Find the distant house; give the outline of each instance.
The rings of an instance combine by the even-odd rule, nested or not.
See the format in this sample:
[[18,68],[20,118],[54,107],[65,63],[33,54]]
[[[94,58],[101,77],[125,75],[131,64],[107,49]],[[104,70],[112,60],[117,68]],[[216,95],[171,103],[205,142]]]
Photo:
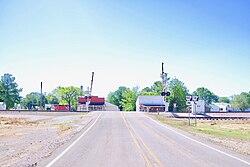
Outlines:
[[6,105],[2,102],[0,102],[0,110],[6,110]]
[[104,109],[106,111],[119,111],[119,110],[118,106],[115,105],[111,103],[107,102],[105,102]]
[[136,105],[136,111],[151,112],[155,112],[160,111],[158,112],[168,111],[168,109],[169,103],[164,101],[164,96],[140,96],[137,98]]
[[228,103],[214,103],[212,104],[218,107],[219,107],[219,111],[224,112],[226,112],[232,110],[232,105]]
[[101,111],[105,109],[105,98],[101,98],[97,96],[91,96],[90,98],[86,97],[79,97],[78,100],[77,111],[87,111],[87,107],[86,104],[89,103],[89,106],[88,107],[89,111],[95,111],[93,110],[98,111],[96,110]]
[[220,107],[218,107],[218,106],[214,104],[210,104],[208,107],[209,110],[207,111],[212,112],[220,112]]

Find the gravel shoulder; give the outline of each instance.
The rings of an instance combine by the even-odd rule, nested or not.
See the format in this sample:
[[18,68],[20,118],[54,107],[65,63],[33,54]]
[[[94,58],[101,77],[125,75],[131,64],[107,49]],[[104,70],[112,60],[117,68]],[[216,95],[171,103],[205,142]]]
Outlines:
[[98,116],[95,112],[85,113],[64,113],[32,112],[1,112],[0,115],[0,166],[3,167],[12,166],[10,167],[29,166],[36,166],[45,158],[51,155],[52,152],[60,146],[69,140],[79,132],[87,125]]

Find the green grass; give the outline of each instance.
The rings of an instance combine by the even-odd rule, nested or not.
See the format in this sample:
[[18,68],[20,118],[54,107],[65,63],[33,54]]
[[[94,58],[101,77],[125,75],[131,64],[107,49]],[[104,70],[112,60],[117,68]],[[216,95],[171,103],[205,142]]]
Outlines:
[[205,134],[211,136],[225,138],[232,138],[236,139],[249,140],[250,142],[250,121],[248,120],[236,120],[238,121],[232,120],[197,120],[197,125],[196,127],[193,119],[190,124],[192,125],[188,126],[188,119],[167,118],[163,116],[159,115],[154,115],[158,120],[162,122],[172,126],[192,133]]

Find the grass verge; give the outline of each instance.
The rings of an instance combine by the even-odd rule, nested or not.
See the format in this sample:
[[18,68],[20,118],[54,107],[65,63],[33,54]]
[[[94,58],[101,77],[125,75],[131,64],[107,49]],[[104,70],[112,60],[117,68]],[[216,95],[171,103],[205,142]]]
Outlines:
[[197,126],[195,126],[195,124],[194,120],[191,120],[191,123],[189,127],[188,124],[188,119],[168,118],[165,117],[161,115],[153,115],[156,119],[162,122],[177,128],[193,133],[204,134],[215,137],[226,138],[238,139],[250,141],[250,120],[197,120]]

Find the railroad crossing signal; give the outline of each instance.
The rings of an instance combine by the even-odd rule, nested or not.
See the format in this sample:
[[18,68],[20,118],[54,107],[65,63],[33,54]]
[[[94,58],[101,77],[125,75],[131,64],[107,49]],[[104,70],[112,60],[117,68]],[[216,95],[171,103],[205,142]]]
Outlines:
[[170,92],[163,92],[162,91],[161,96],[170,96]]

